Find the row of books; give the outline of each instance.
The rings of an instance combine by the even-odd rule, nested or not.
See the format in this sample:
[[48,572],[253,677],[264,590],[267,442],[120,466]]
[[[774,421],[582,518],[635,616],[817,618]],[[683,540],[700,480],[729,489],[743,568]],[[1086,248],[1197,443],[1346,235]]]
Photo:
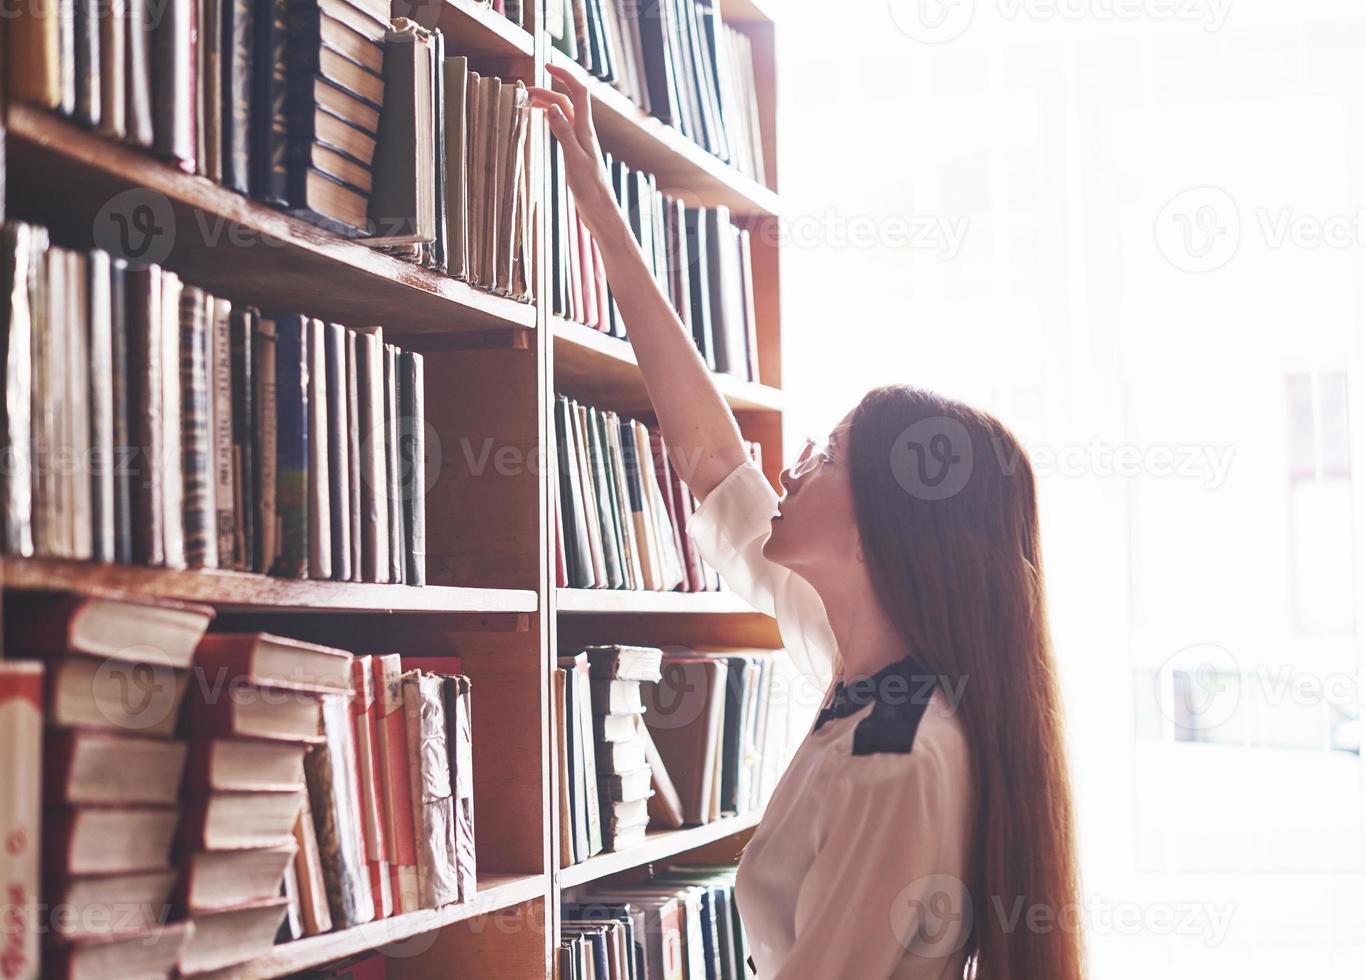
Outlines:
[[[693,592],[723,589],[719,575],[703,561],[686,528],[698,504],[673,467],[660,433],[641,422],[558,395],[555,406],[558,500],[555,510],[557,583],[559,587]],[[751,455],[757,460],[760,446],[747,443]]]
[[[0,723],[7,726],[4,758],[7,835],[39,818],[43,827],[42,853],[5,861],[6,880],[30,898],[18,937],[36,964],[41,941],[47,944],[42,975],[79,977],[192,975],[253,959],[275,943],[473,898],[476,888],[473,828],[469,682],[443,661],[428,665],[392,655],[354,657],[347,652],[266,634],[205,633],[214,613],[206,607],[121,597],[36,596],[21,610],[6,609],[5,640],[10,655],[25,658],[20,677],[36,677],[16,728],[12,702],[0,697]],[[0,691],[15,678],[15,663],[4,662]]]
[[720,650],[673,653],[641,646],[596,646],[560,659],[556,674],[557,759],[560,773],[560,836],[562,865],[578,863],[600,852],[622,850],[642,842],[648,829],[669,830],[761,810],[810,722],[816,698],[805,696],[794,667],[782,651]]
[[[111,5],[77,1],[26,4],[13,20],[8,47],[10,93],[16,98],[58,111],[107,136],[147,150],[185,170],[349,236],[366,239],[485,288],[529,301],[530,174],[522,165],[526,111],[512,118],[498,100],[462,101],[483,91],[473,75],[466,86],[462,59],[445,59],[443,37],[400,16],[421,4],[383,0],[121,0]],[[492,256],[484,263],[465,260],[471,246],[480,257],[486,244]],[[447,180],[458,185],[459,198],[444,207]],[[462,224],[467,209],[479,224]],[[456,226],[446,231],[447,210]]]
[[369,208],[371,244],[501,295],[529,302],[532,291],[533,207],[529,95],[525,84],[471,71],[467,57],[445,55],[445,39],[439,30],[429,30],[408,19],[398,19],[385,47],[386,102],[376,154],[376,184]]
[[572,901],[563,901],[559,941],[559,976],[567,980],[673,980],[685,977],[712,980],[741,980],[752,975],[748,967],[749,947],[735,897],[735,867],[726,865],[673,865],[642,883],[595,887]]
[[747,35],[724,22],[715,3],[705,0],[558,0],[547,10],[547,27],[555,47],[599,79],[611,84],[643,109],[758,182],[767,184],[752,43]]
[[[617,200],[651,269],[711,369],[750,381],[760,381],[751,233],[734,222],[727,207],[691,207],[659,190],[656,178],[606,154],[606,164]],[[552,140],[550,159],[551,176],[550,279],[552,312],[624,340],[629,334],[612,296],[598,248],[579,215],[565,173],[562,146]]]
[[382,327],[352,329],[297,314],[266,315],[182,282],[176,274],[155,265],[135,269],[99,250],[79,251],[55,246],[42,227],[9,222],[0,249],[0,334],[4,347],[4,469],[0,476],[4,552],[169,567],[224,568],[332,580],[421,584],[425,583],[424,365],[422,356],[385,343]]

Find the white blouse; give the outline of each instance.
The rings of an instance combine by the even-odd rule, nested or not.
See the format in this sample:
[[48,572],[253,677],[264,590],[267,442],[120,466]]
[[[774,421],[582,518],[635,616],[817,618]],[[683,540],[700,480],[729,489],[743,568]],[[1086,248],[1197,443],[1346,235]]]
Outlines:
[[[960,980],[972,915],[964,884],[972,814],[969,756],[964,730],[940,687],[909,657],[860,682],[834,685],[818,718],[780,780],[739,865],[736,897],[752,953],[751,967],[762,980],[845,978],[913,980]],[[776,617],[785,647],[803,673],[828,685],[836,658],[836,644],[821,601],[809,582],[761,555],[779,499],[757,466],[744,463],[707,496],[688,527],[703,557],[720,573],[730,587],[760,610]]]

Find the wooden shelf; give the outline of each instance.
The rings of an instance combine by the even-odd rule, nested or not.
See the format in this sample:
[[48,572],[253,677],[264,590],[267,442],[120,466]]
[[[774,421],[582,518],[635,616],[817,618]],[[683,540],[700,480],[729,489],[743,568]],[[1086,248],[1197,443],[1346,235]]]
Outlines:
[[711,206],[726,205],[737,215],[778,215],[780,206],[778,194],[725,163],[699,146],[676,129],[647,114],[615,88],[591,76],[580,66],[557,49],[550,49],[549,62],[572,72],[589,87],[593,100],[593,116],[603,148],[635,167],[651,172],[658,178],[660,189],[681,197],[691,205]]
[[761,811],[726,818],[696,827],[648,833],[645,843],[620,852],[611,852],[599,854],[581,863],[560,869],[557,873],[559,888],[569,888],[581,885],[646,864],[666,860],[684,852],[701,847],[756,827],[761,817]]
[[517,590],[395,585],[280,579],[252,573],[210,570],[178,570],[40,558],[5,558],[0,566],[5,587],[14,589],[89,592],[115,591],[202,603],[235,611],[397,613],[471,613],[476,614],[531,613],[537,609],[537,594],[530,590]]
[[532,34],[486,5],[472,0],[442,0],[437,25],[447,36],[447,50],[455,53],[531,60],[534,56],[534,38]]
[[134,191],[115,208],[131,217],[140,205],[160,229],[144,255],[158,259],[193,283],[225,297],[270,309],[294,310],[352,325],[384,324],[396,333],[509,330],[524,331],[536,327],[536,307],[480,291],[454,279],[370,249],[198,177],[184,173],[140,151],[89,132],[44,110],[21,104],[8,106],[8,177],[12,215],[50,226],[61,243],[89,245],[93,227],[115,228],[112,220],[97,222],[97,217],[118,193]]
[[544,896],[546,889],[546,875],[537,874],[529,876],[479,875],[479,892],[472,901],[435,910],[428,910],[396,916],[338,932],[321,935],[277,946],[264,957],[211,974],[214,980],[263,980],[284,976],[428,933],[446,926],[521,904]]
[[557,611],[562,614],[637,614],[642,613],[716,615],[761,615],[737,595],[729,592],[702,592],[692,593],[581,589],[559,589],[557,595]]
[[[555,384],[566,393],[587,398],[604,407],[627,412],[650,413],[652,409],[634,352],[629,343],[578,323],[554,316],[550,322],[553,335]],[[713,377],[732,409],[739,411],[781,412],[784,403],[783,392],[779,389],[738,379],[729,375],[716,373]]]

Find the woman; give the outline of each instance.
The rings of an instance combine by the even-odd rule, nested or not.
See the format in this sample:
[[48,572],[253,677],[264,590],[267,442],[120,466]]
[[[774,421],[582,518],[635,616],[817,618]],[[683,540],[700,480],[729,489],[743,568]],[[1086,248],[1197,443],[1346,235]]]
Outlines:
[[665,294],[658,287],[615,204],[593,127],[588,92],[570,73],[550,68],[569,95],[536,88],[532,96],[563,148],[567,176],[579,210],[596,240],[673,462],[701,504],[690,528],[701,552],[734,590],[778,619],[785,645],[805,670],[836,680],[825,707],[787,769],[739,865],[737,900],[752,950],[751,967],[761,978],[980,978],[984,980],[1078,980],[1082,975],[1070,798],[1062,743],[1060,702],[1046,627],[1033,474],[1012,434],[986,414],[905,386],[874,389],[839,423],[823,448],[808,446],[783,476],[781,501],[745,452],[736,422]]

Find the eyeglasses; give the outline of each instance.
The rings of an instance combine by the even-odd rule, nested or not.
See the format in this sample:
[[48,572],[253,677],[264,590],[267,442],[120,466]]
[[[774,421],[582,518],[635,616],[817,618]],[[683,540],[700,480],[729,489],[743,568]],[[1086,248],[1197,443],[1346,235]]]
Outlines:
[[788,468],[788,473],[791,478],[798,479],[813,472],[826,463],[834,462],[835,458],[831,449],[827,444],[823,445],[817,444],[814,439],[807,437],[797,458]]

